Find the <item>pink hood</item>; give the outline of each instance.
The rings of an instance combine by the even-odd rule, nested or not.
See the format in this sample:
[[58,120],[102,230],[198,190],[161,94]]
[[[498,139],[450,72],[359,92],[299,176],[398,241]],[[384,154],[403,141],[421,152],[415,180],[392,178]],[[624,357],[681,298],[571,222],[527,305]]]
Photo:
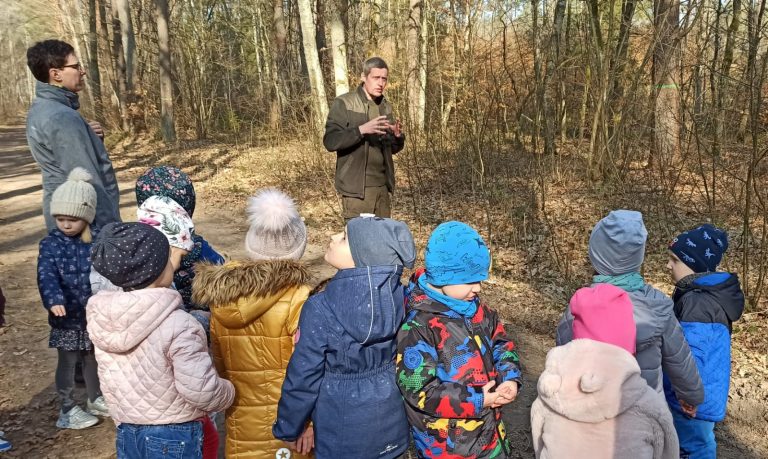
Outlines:
[[678,454],[678,443],[671,416],[662,395],[651,389],[640,375],[639,366],[632,355],[621,347],[586,339],[577,339],[566,345],[554,348],[548,352],[545,369],[538,381],[538,397],[530,409],[535,452],[538,458],[623,458],[627,457],[650,458],[676,458]]
[[87,308],[88,331],[95,348],[102,390],[114,421],[150,425],[179,423],[194,420],[209,412],[225,410],[232,402],[235,393],[232,384],[217,375],[208,352],[205,334],[201,326],[192,316],[180,309],[182,300],[178,292],[165,288],[152,288],[126,292],[100,292],[90,298]]

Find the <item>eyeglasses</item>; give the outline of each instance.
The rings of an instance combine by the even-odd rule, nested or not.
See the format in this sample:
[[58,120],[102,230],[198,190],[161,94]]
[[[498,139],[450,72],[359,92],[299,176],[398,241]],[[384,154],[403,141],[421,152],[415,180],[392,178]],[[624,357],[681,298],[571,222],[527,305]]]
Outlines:
[[63,65],[62,68],[72,68],[78,71],[82,71],[83,69],[82,65],[78,61],[78,63],[67,65]]

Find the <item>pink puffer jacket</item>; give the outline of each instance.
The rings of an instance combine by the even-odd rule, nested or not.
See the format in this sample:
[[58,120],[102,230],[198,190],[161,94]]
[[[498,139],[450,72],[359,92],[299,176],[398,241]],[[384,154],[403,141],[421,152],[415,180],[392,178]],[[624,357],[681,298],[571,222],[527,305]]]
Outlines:
[[217,375],[208,352],[203,328],[192,316],[181,310],[182,300],[178,292],[167,288],[151,288],[127,292],[100,292],[90,298],[87,308],[87,328],[95,349],[96,358],[98,362],[101,387],[112,417],[117,422],[150,425],[181,423],[197,419],[209,412],[222,411],[230,406],[234,397],[234,389],[231,383]]

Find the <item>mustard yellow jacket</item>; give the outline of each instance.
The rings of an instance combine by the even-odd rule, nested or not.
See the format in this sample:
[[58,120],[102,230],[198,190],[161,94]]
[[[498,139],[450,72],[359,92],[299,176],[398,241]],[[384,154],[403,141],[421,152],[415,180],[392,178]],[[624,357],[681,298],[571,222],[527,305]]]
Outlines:
[[[301,309],[310,292],[310,274],[304,265],[296,261],[273,260],[269,261],[233,261],[222,265],[196,264],[193,288],[193,302],[210,306],[211,314],[211,341],[214,363],[221,376],[232,382],[235,388],[235,400],[226,413],[226,458],[255,458],[274,459],[278,450],[285,446],[283,442],[274,438],[271,431],[276,415],[286,368],[293,350],[293,335],[297,329]],[[303,457],[293,452],[291,459]]]

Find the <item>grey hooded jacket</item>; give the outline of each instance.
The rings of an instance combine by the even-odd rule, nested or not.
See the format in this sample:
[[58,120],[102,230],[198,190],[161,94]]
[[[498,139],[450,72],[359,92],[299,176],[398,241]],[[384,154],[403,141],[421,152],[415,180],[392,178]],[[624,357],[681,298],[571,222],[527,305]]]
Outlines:
[[[636,346],[636,358],[641,370],[641,375],[650,387],[661,393],[663,389],[662,372],[667,375],[678,397],[690,405],[697,406],[704,402],[704,390],[695,362],[681,328],[673,312],[673,301],[662,292],[646,284],[642,289],[628,293],[633,305],[633,314],[637,329]],[[556,339],[557,345],[563,345],[573,340],[573,315],[567,306],[557,328]]]
[[49,212],[51,196],[57,187],[65,182],[70,171],[76,167],[83,167],[93,176],[91,182],[97,193],[97,206],[94,225],[103,226],[109,223],[121,221],[119,211],[119,190],[113,167],[103,142],[95,133],[77,110],[79,106],[78,95],[66,89],[37,81],[36,86],[36,99],[32,102],[27,119],[27,139],[32,155],[42,171],[43,183],[43,211],[48,230],[55,228],[55,221]]

